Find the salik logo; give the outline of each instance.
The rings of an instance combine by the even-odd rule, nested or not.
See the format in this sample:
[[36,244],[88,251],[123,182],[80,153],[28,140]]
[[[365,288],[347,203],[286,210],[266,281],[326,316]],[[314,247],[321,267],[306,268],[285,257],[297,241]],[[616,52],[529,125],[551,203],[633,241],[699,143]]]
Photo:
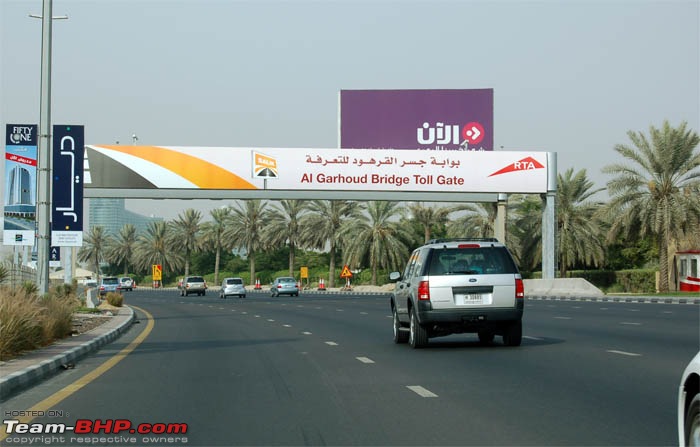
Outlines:
[[506,166],[488,176],[489,177],[508,173],[540,169],[545,169],[544,165],[542,164],[532,157],[527,157]]

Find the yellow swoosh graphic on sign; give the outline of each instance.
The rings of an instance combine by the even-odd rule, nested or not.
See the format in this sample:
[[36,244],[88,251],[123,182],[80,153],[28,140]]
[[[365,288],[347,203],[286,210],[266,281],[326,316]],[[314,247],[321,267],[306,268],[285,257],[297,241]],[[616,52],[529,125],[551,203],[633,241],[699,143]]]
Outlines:
[[156,164],[178,175],[203,189],[258,189],[257,187],[241,177],[216,165],[196,157],[161,147],[150,146],[99,145],[101,147],[131,155]]

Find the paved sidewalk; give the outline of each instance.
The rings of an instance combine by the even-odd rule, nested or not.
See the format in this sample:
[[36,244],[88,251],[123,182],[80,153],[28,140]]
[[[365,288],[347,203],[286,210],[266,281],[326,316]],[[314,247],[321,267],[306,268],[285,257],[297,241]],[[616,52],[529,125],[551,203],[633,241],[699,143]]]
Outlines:
[[0,362],[0,402],[5,400],[16,393],[33,385],[38,382],[55,374],[65,366],[73,363],[116,339],[129,328],[135,319],[134,311],[125,305],[107,322],[85,333],[59,341],[49,346],[5,362]]

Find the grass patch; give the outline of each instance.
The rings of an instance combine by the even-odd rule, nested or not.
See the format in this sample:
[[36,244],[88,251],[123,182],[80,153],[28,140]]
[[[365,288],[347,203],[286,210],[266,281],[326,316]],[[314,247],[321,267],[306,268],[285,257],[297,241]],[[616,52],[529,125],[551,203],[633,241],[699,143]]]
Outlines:
[[52,289],[44,296],[39,296],[35,288],[26,284],[16,288],[5,286],[0,288],[0,360],[4,361],[15,357],[24,352],[42,347],[71,334],[73,313],[78,307],[79,303],[74,291],[62,289],[58,291]]

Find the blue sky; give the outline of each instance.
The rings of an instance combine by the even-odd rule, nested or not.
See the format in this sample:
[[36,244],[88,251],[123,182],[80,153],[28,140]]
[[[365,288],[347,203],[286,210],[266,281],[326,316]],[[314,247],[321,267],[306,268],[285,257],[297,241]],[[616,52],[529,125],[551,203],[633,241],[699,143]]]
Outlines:
[[[358,1],[106,0],[54,0],[52,13],[71,17],[53,24],[53,123],[85,124],[88,144],[130,143],[134,132],[142,144],[277,147],[335,147],[337,143],[337,102],[340,89],[494,88],[494,147],[509,150],[553,151],[558,153],[559,171],[584,169],[599,188],[609,179],[599,171],[605,165],[621,161],[612,147],[628,142],[626,131],[646,131],[667,119],[674,125],[687,120],[690,128],[700,132],[700,8],[697,0],[513,1]],[[0,0],[0,122],[4,123],[38,123],[39,113],[41,21],[27,17],[29,13],[41,14],[41,0]],[[223,203],[196,201],[129,201],[130,210],[172,218],[191,205],[206,210]]]

